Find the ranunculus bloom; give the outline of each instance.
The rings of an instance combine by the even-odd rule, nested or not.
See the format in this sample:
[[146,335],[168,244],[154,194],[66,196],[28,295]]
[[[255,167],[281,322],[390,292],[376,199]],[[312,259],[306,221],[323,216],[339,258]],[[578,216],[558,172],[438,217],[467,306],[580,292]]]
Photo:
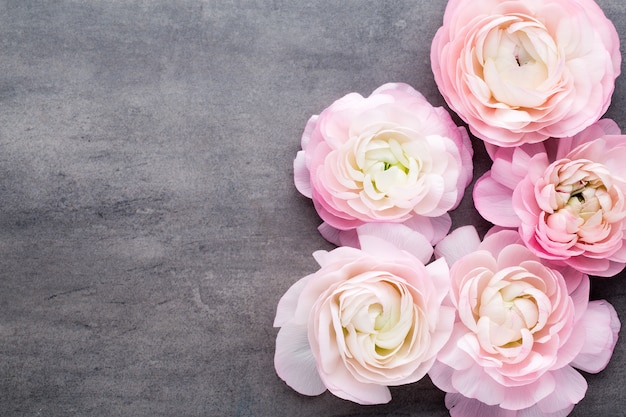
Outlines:
[[457,309],[457,317],[451,338],[439,355],[429,374],[435,385],[447,392],[446,403],[453,417],[489,417],[566,416],[583,397],[587,389],[585,378],[573,368],[595,373],[605,368],[616,344],[620,323],[614,308],[605,301],[589,301],[589,280],[587,275],[568,267],[556,268],[534,255],[523,245],[515,231],[503,229],[490,231],[482,243],[473,227],[467,226],[455,230],[437,246],[436,253],[446,258],[451,265],[452,300]]
[[294,178],[297,189],[304,195],[312,199],[317,211],[324,222],[320,230],[327,239],[336,244],[347,244],[341,239],[354,240],[353,230],[359,225],[367,223],[403,223],[429,237],[432,242],[440,240],[448,231],[451,223],[447,212],[458,205],[472,177],[472,149],[466,129],[455,125],[450,116],[444,109],[432,107],[422,95],[406,84],[389,83],[379,87],[367,99],[356,93],[351,93],[336,101],[317,116],[311,117],[302,136],[302,147],[294,161]]
[[449,0],[442,25],[434,38],[431,50],[431,63],[437,85],[451,108],[467,123],[474,134],[492,144],[509,147],[527,143],[536,143],[551,137],[571,137],[598,120],[608,108],[616,79],[620,72],[621,58],[618,33],[594,0],[485,0],[472,2],[470,7],[465,0]]
[[626,264],[626,136],[620,134],[619,128],[611,120],[605,119],[593,125],[574,137],[547,141],[541,144],[525,145],[514,149],[489,147],[494,162],[492,169],[477,181],[474,190],[475,207],[486,219],[499,226],[518,228],[523,241],[536,255],[559,264],[569,265],[585,273],[602,276],[611,276],[621,271]]
[[[421,379],[431,367],[439,350],[449,338],[455,314],[448,297],[449,285],[449,269],[444,259],[423,265],[432,255],[432,246],[414,241],[406,236],[396,236],[399,247],[378,236],[375,229],[365,225],[358,229],[361,248],[341,247],[329,252],[321,251],[313,253],[321,268],[315,273],[301,279],[286,292],[279,302],[274,325],[280,328],[276,341],[275,366],[278,375],[292,388],[305,395],[319,395],[327,389],[339,397],[362,404],[387,403],[391,398],[388,386],[407,384]],[[417,232],[407,231],[420,237]]]

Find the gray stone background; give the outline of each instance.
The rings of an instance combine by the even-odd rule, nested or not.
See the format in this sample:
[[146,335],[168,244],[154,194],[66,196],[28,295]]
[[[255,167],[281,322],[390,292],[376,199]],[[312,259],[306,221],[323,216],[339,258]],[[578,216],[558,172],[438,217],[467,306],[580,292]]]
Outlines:
[[[157,416],[447,416],[442,394],[428,380],[392,389],[393,400],[387,406],[361,407],[327,394],[309,399],[294,392],[274,374],[273,359],[276,330],[272,326],[277,300],[293,282],[317,269],[311,252],[332,247],[317,234],[318,219],[310,201],[299,195],[292,184],[292,164],[306,120],[351,90],[366,95],[384,82],[401,81],[415,86],[435,105],[445,104],[434,84],[429,62],[430,41],[442,21],[445,2],[422,0],[299,1],[277,0],[0,0],[0,416]],[[609,367],[599,375],[587,375],[590,389],[573,416],[626,416],[626,340],[621,339]],[[592,299],[607,298],[626,322],[626,274],[618,278],[593,280]],[[626,6],[622,0],[599,0],[601,6],[616,25],[623,44],[626,40]],[[626,129],[626,84],[621,76],[608,115]],[[470,192],[453,215],[456,226],[474,222],[483,233],[488,225],[473,211]],[[477,176],[486,170],[489,163],[481,143],[474,140]]]

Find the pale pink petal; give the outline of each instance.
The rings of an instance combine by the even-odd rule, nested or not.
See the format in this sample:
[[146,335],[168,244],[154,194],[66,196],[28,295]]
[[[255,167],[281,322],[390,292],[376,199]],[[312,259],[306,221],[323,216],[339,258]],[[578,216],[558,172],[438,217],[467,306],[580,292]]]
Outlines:
[[501,403],[506,397],[508,388],[498,383],[485,374],[484,370],[478,364],[463,371],[453,374],[452,378],[452,382],[454,389],[465,396],[472,398],[476,398],[490,405],[496,405]]
[[449,409],[451,417],[518,417],[517,412],[512,410],[506,410],[496,405],[487,405],[475,399],[465,397],[461,394],[457,393],[447,393],[445,397],[445,406]]
[[437,258],[445,258],[448,265],[452,266],[457,260],[474,251],[480,246],[480,238],[476,230],[473,226],[464,226],[456,229],[443,239],[436,245],[434,253]]
[[480,248],[488,251],[495,255],[499,254],[502,249],[513,244],[522,244],[519,234],[516,230],[506,229],[499,227],[493,227],[486,234],[480,246]]
[[477,400],[464,397],[460,394],[456,393],[447,393],[445,400],[446,405],[450,410],[451,417],[564,417],[568,416],[574,407],[574,405],[570,405],[564,409],[554,412],[544,412],[536,405],[520,410],[506,410],[496,405],[490,406],[483,403]]
[[606,118],[598,121],[597,124],[604,132],[607,135],[620,135],[622,134],[621,130],[619,126],[615,121],[611,119]]
[[571,334],[567,338],[565,334],[563,337],[566,341],[560,348],[556,356],[556,360],[552,367],[554,369],[563,368],[561,367],[567,366],[579,355],[585,343],[585,336],[584,329],[580,329],[580,324],[571,325]]
[[332,374],[322,374],[321,377],[327,386],[328,390],[338,397],[363,405],[387,404],[391,399],[391,395],[387,386],[376,384],[360,382],[353,377],[345,367],[341,366],[336,368]]
[[472,334],[468,333],[467,328],[464,324],[457,320],[454,324],[453,330],[448,342],[437,355],[437,361],[432,369],[438,368],[434,372],[439,374],[439,376],[431,376],[435,384],[440,388],[448,392],[452,390],[451,382],[443,379],[446,375],[451,378],[451,374],[448,374],[446,370],[439,369],[439,364],[443,364],[451,369],[459,371],[463,371],[470,368],[475,365],[475,359],[471,356],[473,352],[467,353],[465,346],[472,344],[467,339],[476,339]]
[[543,375],[535,381],[526,385],[514,386],[509,386],[505,392],[505,399],[499,403],[502,408],[519,410],[531,407],[540,401],[551,395],[558,387],[556,384],[554,376],[552,372]]
[[569,294],[573,302],[576,312],[573,320],[576,322],[581,319],[588,307],[590,288],[590,281],[589,276],[569,267],[558,268],[554,267],[562,274],[565,279]]
[[474,203],[477,210],[486,220],[503,227],[518,227],[520,223],[520,219],[513,209],[512,200],[513,190],[497,182],[490,176],[490,172],[487,172],[475,183],[473,193]]
[[584,330],[584,338],[585,344],[577,357],[572,361],[571,365],[586,372],[595,373],[602,371],[607,365],[611,357],[617,341],[621,323],[613,306],[604,300],[590,301],[584,316],[576,325]]
[[397,251],[402,250],[406,251],[414,256],[425,264],[429,261],[433,253],[433,249],[429,241],[421,234],[402,224],[384,223],[369,223],[358,227],[357,232],[359,239],[361,249],[377,256],[393,259],[397,258]]
[[587,383],[584,377],[569,365],[560,369],[551,372],[555,380],[555,389],[551,394],[537,403],[537,406],[544,412],[549,413],[553,413],[567,408],[574,404],[577,404],[585,395],[587,388]]
[[437,243],[447,235],[453,222],[447,212],[446,214],[436,217],[430,217],[414,216],[402,223],[415,231],[425,236],[433,245]]
[[314,115],[309,118],[306,124],[303,134],[301,138],[301,148],[306,151],[312,134],[317,125],[317,122],[319,117],[318,115]]
[[316,366],[316,362],[309,344],[306,325],[302,325],[286,324],[279,330],[276,341],[276,348],[274,360],[276,371],[279,377],[285,381],[288,385],[301,394],[312,396],[318,395],[327,390],[319,375]]
[[323,250],[319,250],[314,252],[313,252],[312,256],[321,267],[323,267],[329,263],[333,258],[333,254],[331,254],[331,252]]
[[360,248],[360,246],[356,229],[342,230],[336,229],[326,222],[324,222],[318,226],[318,230],[322,236],[329,242],[334,244],[338,246],[347,246],[355,248]]
[[[438,290],[439,294],[437,302],[440,305],[444,298],[447,297],[450,289],[450,278],[449,267],[443,257],[430,263],[426,266],[430,279]],[[439,331],[444,331],[447,335],[444,341],[449,338],[454,323],[455,313],[455,309],[444,307],[446,306],[441,306],[439,310]]]
[[579,257],[572,257],[566,260],[568,265],[584,273],[602,277],[610,277],[614,276],[623,270],[626,264],[613,262],[609,259],[597,259],[581,256]]
[[451,382],[455,370],[439,361],[436,361],[433,365],[428,372],[428,374],[433,384],[443,391],[448,392],[456,392]]
[[[402,97],[405,94],[414,98],[420,99],[420,101],[426,101],[422,94],[417,91],[412,87],[406,83],[396,82],[391,82],[383,85],[379,87],[372,92],[372,95],[388,93],[393,95]],[[400,92],[404,94],[395,94]]]
[[616,122],[610,119],[600,119],[598,122],[572,137],[563,138],[558,141],[558,150],[555,159],[561,159],[566,157],[572,150],[578,146],[604,136],[609,135],[621,135],[621,131]]
[[305,155],[304,151],[299,151],[296,156],[294,163],[294,182],[296,187],[300,193],[309,198],[313,197],[312,196],[312,192],[310,180],[310,174],[309,170],[306,166]]
[[565,417],[569,415],[575,406],[573,404],[568,406],[563,409],[553,412],[545,412],[540,409],[537,405],[518,411],[517,417]]
[[337,246],[342,246],[340,239],[340,235],[341,231],[333,227],[326,222],[324,222],[318,226],[318,230],[322,236],[329,242],[334,244]]
[[502,149],[501,147],[491,143],[485,142],[484,145],[487,152],[489,156],[492,160],[492,162],[495,158],[498,150]]
[[490,170],[489,174],[493,180],[511,190],[512,191],[526,174],[526,171],[519,166],[523,164],[523,158],[520,162],[520,157],[529,159],[529,156],[527,152],[522,152],[521,149],[525,149],[534,145],[525,145],[524,147],[508,148],[500,148],[497,152]]
[[359,238],[356,229],[352,229],[346,230],[339,231],[339,246],[347,246],[356,248],[360,248]]
[[[299,298],[308,281],[313,277],[313,275],[309,275],[294,283],[285,293],[278,302],[276,315],[273,326],[278,327],[284,326],[288,322],[294,319],[294,316],[296,311]],[[303,322],[298,324],[305,324]]]
[[[458,128],[461,133],[462,141],[461,153],[462,163],[462,169],[464,170],[464,174],[465,180],[462,184],[463,187],[467,187],[471,181],[473,177],[473,160],[472,160],[474,153],[470,138],[468,133],[465,127],[462,126]],[[461,198],[463,193],[460,193],[459,201]]]

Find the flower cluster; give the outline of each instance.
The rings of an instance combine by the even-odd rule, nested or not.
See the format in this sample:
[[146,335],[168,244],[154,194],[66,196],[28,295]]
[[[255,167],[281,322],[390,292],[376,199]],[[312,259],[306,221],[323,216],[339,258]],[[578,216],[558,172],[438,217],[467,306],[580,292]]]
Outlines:
[[449,0],[441,27],[432,41],[431,60],[435,81],[447,104],[484,144],[493,164],[476,182],[472,194],[476,210],[493,225],[482,240],[471,224],[452,229],[449,212],[457,207],[473,177],[472,148],[466,127],[456,125],[447,110],[431,106],[424,96],[405,83],[385,83],[366,98],[354,92],[339,99],[307,122],[294,164],[294,182],[299,192],[311,199],[322,221],[318,231],[338,248],[313,254],[321,269],[295,282],[279,300],[274,326],[279,327],[274,364],[279,377],[300,394],[318,395],[327,390],[339,397],[362,404],[380,404],[392,400],[388,387],[412,383],[428,375],[434,384],[446,393],[445,404],[453,417],[566,416],[584,396],[588,385],[579,370],[597,374],[609,364],[621,325],[614,307],[605,300],[589,300],[590,276],[611,277],[626,268],[626,137],[612,120],[600,119],[609,106],[621,63],[616,29],[593,0],[482,0],[469,6],[460,0]]

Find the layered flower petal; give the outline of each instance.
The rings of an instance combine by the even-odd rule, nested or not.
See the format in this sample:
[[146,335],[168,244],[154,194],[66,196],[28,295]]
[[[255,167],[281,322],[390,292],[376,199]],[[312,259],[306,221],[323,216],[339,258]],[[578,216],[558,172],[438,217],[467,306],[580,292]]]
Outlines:
[[450,116],[444,109],[432,107],[422,95],[406,84],[390,83],[377,88],[367,99],[353,92],[336,101],[318,116],[313,116],[308,122],[302,137],[302,151],[298,152],[294,162],[294,181],[297,189],[304,195],[311,198],[319,215],[325,221],[321,231],[326,238],[337,244],[353,243],[355,236],[350,231],[365,223],[405,223],[415,230],[433,230],[428,235],[433,243],[444,236],[450,228],[447,213],[458,205],[472,177],[472,148],[466,130],[455,125]]
[[431,64],[438,87],[450,107],[469,125],[472,132],[487,142],[504,147],[516,146],[526,143],[538,143],[550,137],[565,137],[574,135],[598,120],[609,106],[616,77],[620,74],[621,55],[619,49],[619,38],[615,28],[593,0],[502,1],[488,0],[473,3],[471,8],[462,0],[450,0],[446,8],[443,24],[434,37],[431,50]]
[[556,266],[538,257],[527,248],[516,231],[498,228],[489,231],[482,242],[466,245],[466,241],[475,242],[477,234],[467,226],[443,239],[434,251],[437,256],[444,256],[451,264],[451,299],[458,312],[452,336],[439,354],[429,374],[435,385],[447,392],[446,404],[453,416],[564,416],[583,398],[587,388],[585,378],[572,367],[598,372],[606,366],[616,342],[619,322],[612,306],[605,302],[589,302],[589,276],[569,267]]
[[573,366],[586,372],[595,373],[602,371],[607,365],[611,357],[618,338],[618,334],[621,327],[621,323],[613,306],[604,300],[599,300],[590,302],[586,313],[579,324],[579,330],[585,334],[581,337],[585,342],[582,348],[576,357],[572,362]]
[[313,396],[318,395],[326,391],[326,387],[319,376],[316,369],[316,362],[309,346],[306,325],[288,324],[281,328],[277,336],[277,340],[275,356],[275,366],[277,374],[291,386],[295,390],[303,394]]
[[343,246],[329,252],[322,251],[314,253],[321,269],[294,284],[279,301],[275,323],[280,328],[276,342],[275,366],[278,375],[297,391],[306,395],[316,395],[327,389],[339,397],[362,404],[375,404],[388,402],[391,398],[388,386],[405,384],[419,380],[430,370],[438,353],[445,344],[452,331],[455,313],[449,299],[449,270],[444,258],[426,265],[432,254],[432,246],[423,236],[400,224],[392,224],[384,233],[368,224],[357,228],[360,249]]
[[591,275],[612,276],[621,271],[626,264],[626,167],[623,162],[626,158],[626,136],[614,134],[617,128],[613,121],[604,119],[571,138],[546,140],[543,144],[524,145],[514,150],[507,148],[495,149],[493,153],[494,165],[477,183],[474,191],[475,206],[484,218],[499,226],[517,228],[525,245],[540,257],[561,265],[567,265]]

